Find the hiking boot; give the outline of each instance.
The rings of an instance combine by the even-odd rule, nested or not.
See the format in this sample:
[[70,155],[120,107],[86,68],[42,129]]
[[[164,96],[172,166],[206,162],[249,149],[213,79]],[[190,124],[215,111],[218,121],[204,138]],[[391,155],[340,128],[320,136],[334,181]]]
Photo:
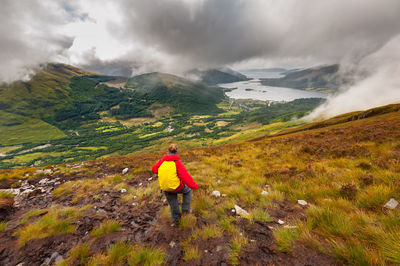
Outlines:
[[180,222],[180,220],[176,220],[178,221],[173,221],[173,224],[172,222],[171,227],[178,227]]
[[182,215],[185,215],[191,213],[191,210],[182,210]]

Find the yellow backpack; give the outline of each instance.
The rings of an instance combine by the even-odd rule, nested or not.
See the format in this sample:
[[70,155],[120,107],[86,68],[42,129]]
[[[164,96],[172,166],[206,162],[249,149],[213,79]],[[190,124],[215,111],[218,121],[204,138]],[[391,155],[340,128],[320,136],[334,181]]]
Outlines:
[[176,166],[175,161],[164,161],[161,165],[158,170],[158,178],[161,190],[166,191],[172,191],[176,189],[180,186],[180,180],[177,174],[177,170]]

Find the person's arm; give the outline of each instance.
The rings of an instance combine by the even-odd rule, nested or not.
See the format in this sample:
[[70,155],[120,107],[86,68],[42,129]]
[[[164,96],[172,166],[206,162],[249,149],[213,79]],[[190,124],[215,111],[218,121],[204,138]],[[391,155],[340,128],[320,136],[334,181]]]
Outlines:
[[183,164],[180,160],[176,160],[178,161],[175,161],[177,169],[178,176],[182,181],[185,184],[190,188],[194,190],[198,189],[198,184],[194,181],[192,177],[187,171]]
[[164,160],[162,159],[160,159],[152,168],[153,173],[157,174],[158,172],[159,167],[160,167]]

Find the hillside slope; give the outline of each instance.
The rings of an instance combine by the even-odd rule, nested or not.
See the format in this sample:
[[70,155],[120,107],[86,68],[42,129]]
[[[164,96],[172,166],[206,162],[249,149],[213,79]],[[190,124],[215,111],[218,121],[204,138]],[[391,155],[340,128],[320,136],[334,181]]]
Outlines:
[[208,114],[221,111],[217,108],[216,104],[220,102],[225,98],[222,89],[215,87],[209,87],[201,83],[197,83],[169,74],[155,72],[141,75],[131,78],[126,82],[126,87],[133,89],[140,94],[147,95],[149,99],[153,99],[157,102],[170,105],[180,113],[187,113]]
[[0,84],[0,110],[25,116],[39,118],[58,109],[62,106],[70,101],[69,94],[69,84],[71,78],[87,75],[92,75],[93,73],[68,65],[60,64],[48,64],[39,71],[28,81],[16,81],[10,84]]
[[280,78],[261,79],[261,83],[268,86],[287,87],[292,88],[303,89],[333,93],[337,92],[340,86],[346,82],[338,75],[339,65],[332,65],[312,68],[300,70],[292,71],[288,71],[284,77]]
[[[72,66],[61,64],[48,64],[41,69],[28,81],[17,81],[10,84],[0,84],[0,136],[11,136],[6,138],[0,138],[0,146],[20,144],[33,144],[63,138],[68,138],[79,135],[78,131],[87,131],[87,126],[98,128],[105,126],[120,127],[122,121],[134,118],[151,118],[158,106],[169,109],[169,113],[190,114],[213,114],[222,111],[215,105],[225,98],[222,90],[217,87],[210,87],[204,84],[195,83],[176,76],[159,73],[147,74],[127,80],[127,88],[135,83],[135,90],[123,89],[125,80],[120,77],[105,76],[83,70]],[[104,124],[104,120],[112,123]]]
[[[28,168],[0,171],[0,186],[4,189],[13,187],[17,198],[3,190],[0,199],[1,220],[0,229],[0,242],[8,244],[0,246],[0,264],[12,266],[21,262],[39,266],[44,260],[65,259],[60,265],[87,265],[114,264],[219,265],[223,263],[234,265],[325,265],[344,264],[353,265],[400,264],[400,210],[398,206],[392,209],[384,207],[389,199],[400,201],[400,105],[393,105],[374,111],[347,115],[326,121],[317,128],[305,130],[233,145],[185,150],[180,155],[187,168],[199,185],[199,190],[193,192],[192,213],[183,217],[178,228],[170,227],[169,209],[158,189],[158,182],[149,170],[162,154],[140,154],[72,164],[50,166],[45,169]],[[240,215],[234,211],[235,204],[248,211],[248,215]],[[221,197],[211,196],[214,190],[220,191]],[[127,174],[121,174],[123,168],[128,168]]]
[[193,70],[186,73],[186,75],[191,76],[192,76],[209,85],[215,85],[223,83],[228,83],[242,81],[248,80],[246,76],[238,72],[228,68],[223,68],[225,69],[211,69],[200,71],[202,70]]

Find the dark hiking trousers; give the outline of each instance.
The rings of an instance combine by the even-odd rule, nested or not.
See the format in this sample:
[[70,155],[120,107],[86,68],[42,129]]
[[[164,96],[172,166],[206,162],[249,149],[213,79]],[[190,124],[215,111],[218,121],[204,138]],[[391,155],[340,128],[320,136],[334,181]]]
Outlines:
[[182,211],[183,213],[188,212],[190,211],[191,195],[191,189],[186,185],[184,185],[183,189],[180,191],[176,193],[166,192],[164,192],[166,196],[168,202],[170,206],[171,214],[173,222],[178,222],[181,216],[181,214],[178,201],[177,194],[183,194],[182,207]]

